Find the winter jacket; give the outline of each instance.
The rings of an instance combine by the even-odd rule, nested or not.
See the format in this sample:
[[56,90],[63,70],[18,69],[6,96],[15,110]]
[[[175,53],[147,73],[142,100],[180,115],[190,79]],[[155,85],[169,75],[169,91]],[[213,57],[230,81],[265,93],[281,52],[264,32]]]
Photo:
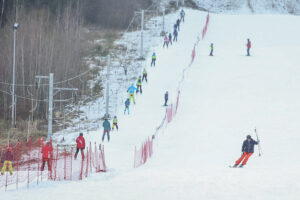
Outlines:
[[142,81],[140,77],[137,82],[137,86],[141,86],[142,85]]
[[103,123],[103,125],[104,129],[110,131],[111,129],[111,128],[110,124],[108,120],[105,120]]
[[173,40],[172,39],[172,34],[170,33],[168,37],[169,37],[169,41]]
[[76,148],[81,149],[85,148],[85,140],[83,136],[79,136],[79,138],[78,136],[76,140],[77,146],[78,147]]
[[168,93],[165,93],[165,100],[168,100]]
[[251,48],[251,43],[252,42],[248,41],[247,46],[247,48]]
[[156,54],[154,52],[152,55],[152,59],[155,60],[156,60]]
[[214,48],[213,45],[210,46],[211,50],[215,49]]
[[127,91],[132,94],[138,89],[132,85],[128,88],[128,90]]
[[177,19],[176,24],[178,27],[180,25],[180,21],[181,20]]
[[125,102],[125,106],[128,107],[130,104],[130,100],[128,98]]
[[173,36],[177,36],[178,34],[177,30],[174,30],[173,34],[175,35]]
[[143,71],[143,75],[147,75],[147,72],[145,68]]
[[183,9],[180,14],[183,18],[185,15],[185,13]]
[[49,156],[49,152],[53,151],[52,150],[52,147],[48,146],[48,144],[46,145],[42,148],[42,156],[43,158],[47,158],[48,160]]
[[168,42],[169,40],[167,36],[168,35],[165,35],[164,40],[164,42]]
[[5,160],[8,161],[13,161],[13,156],[12,147],[9,146],[7,149],[7,151],[5,155]]
[[114,124],[117,124],[118,121],[117,118],[114,118],[113,121]]
[[243,142],[242,151],[242,152],[253,153],[254,153],[254,145],[256,145],[259,143],[252,139],[250,141],[246,140]]

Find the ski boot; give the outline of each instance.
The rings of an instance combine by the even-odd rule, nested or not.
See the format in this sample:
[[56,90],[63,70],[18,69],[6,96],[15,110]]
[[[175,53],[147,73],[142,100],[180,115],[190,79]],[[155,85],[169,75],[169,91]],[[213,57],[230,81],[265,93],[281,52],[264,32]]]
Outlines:
[[242,163],[239,167],[239,168],[243,168],[244,165]]
[[238,165],[236,164],[231,167],[233,168],[237,168]]

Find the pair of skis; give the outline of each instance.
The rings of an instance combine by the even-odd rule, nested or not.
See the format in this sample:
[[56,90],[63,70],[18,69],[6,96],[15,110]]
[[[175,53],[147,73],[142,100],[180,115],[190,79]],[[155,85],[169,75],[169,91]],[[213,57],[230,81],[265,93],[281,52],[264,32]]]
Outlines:
[[[255,127],[254,131],[256,135],[258,144],[259,156],[259,158],[262,154],[260,143],[260,142],[256,128]],[[231,168],[241,168],[244,166],[228,166]]]

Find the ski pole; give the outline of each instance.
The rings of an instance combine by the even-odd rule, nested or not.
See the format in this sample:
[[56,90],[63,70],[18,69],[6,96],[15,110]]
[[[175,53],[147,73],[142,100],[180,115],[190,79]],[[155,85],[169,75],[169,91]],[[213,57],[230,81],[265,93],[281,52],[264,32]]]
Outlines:
[[256,130],[254,130],[256,134],[257,140],[259,143],[258,144],[259,156],[263,155],[262,154],[260,143],[260,142],[256,128],[254,129]]

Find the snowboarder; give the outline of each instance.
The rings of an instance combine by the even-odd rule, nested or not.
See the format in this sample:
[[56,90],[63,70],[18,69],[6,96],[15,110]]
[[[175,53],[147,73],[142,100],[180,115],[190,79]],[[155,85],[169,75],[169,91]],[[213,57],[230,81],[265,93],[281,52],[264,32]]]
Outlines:
[[104,141],[105,135],[106,134],[107,134],[108,142],[110,141],[110,135],[111,127],[110,123],[106,117],[103,123],[104,130],[102,138],[102,143]]
[[143,72],[142,75],[143,73],[142,81],[144,81],[144,78],[147,83],[147,73],[146,68],[144,68]]
[[134,94],[137,89],[137,88],[133,86],[133,84],[128,88],[127,92],[129,92],[130,98],[129,97],[130,103],[132,98],[133,100],[134,105],[135,103],[135,99]]
[[165,45],[166,45],[168,49],[168,45],[169,41],[167,34],[166,36],[165,34],[163,47],[164,49]]
[[136,83],[137,87],[136,93],[140,92],[142,95],[142,79],[140,75],[137,81],[137,85]]
[[164,96],[165,101],[164,106],[167,106],[168,96],[168,92],[167,90]]
[[183,9],[182,9],[180,13],[181,19],[179,20],[184,22],[185,12]]
[[128,115],[129,115],[129,111],[130,101],[128,97],[125,102],[124,116],[126,112],[126,109],[128,111]]
[[178,33],[176,29],[175,29],[173,33],[173,41],[177,41],[177,39]]
[[247,40],[247,46],[246,44],[247,48],[247,56],[250,56],[251,42],[249,38]]
[[80,149],[82,158],[83,160],[85,156],[84,155],[85,144],[85,140],[83,136],[83,133],[80,133],[76,140],[76,142],[77,146],[75,155],[74,157],[76,161],[77,157],[78,154]]
[[211,50],[209,56],[213,56],[213,52],[214,48],[213,43],[211,43],[210,48]]
[[51,171],[51,160],[52,148],[50,142],[47,142],[45,146],[43,146],[42,151],[42,162],[41,171],[43,171],[46,163],[47,162],[48,167],[48,171]]
[[151,67],[153,64],[155,66],[156,59],[156,55],[155,51],[152,55]]
[[172,44],[172,34],[170,32],[168,36],[169,42],[169,44],[173,45]]
[[178,31],[180,31],[180,19],[177,19],[176,23]]
[[249,158],[254,152],[254,145],[256,145],[260,142],[258,141],[256,141],[252,139],[250,135],[247,135],[246,139],[243,143],[242,148],[242,156],[236,161],[234,166],[232,167],[237,167],[242,161],[242,164],[238,167],[242,167],[247,164],[247,162]]
[[13,173],[12,160],[13,162],[13,150],[12,145],[9,141],[6,151],[5,158],[1,172],[1,174],[2,176],[7,169],[7,167],[11,176]]
[[113,131],[115,126],[118,131],[118,123],[117,116],[114,116],[112,129]]

